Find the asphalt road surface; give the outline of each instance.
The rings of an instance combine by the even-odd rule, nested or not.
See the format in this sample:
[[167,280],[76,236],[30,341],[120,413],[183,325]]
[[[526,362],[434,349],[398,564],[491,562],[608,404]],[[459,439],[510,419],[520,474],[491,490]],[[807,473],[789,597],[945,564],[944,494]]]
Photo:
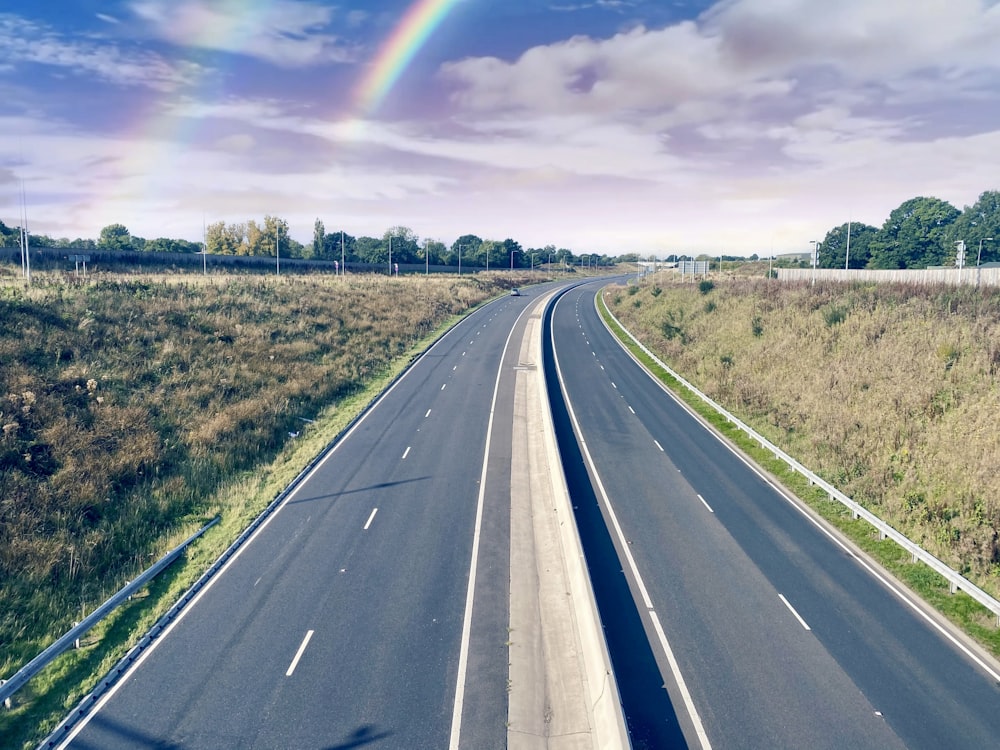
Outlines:
[[661,389],[614,341],[594,311],[595,284],[570,290],[558,301],[552,316],[552,339],[569,409],[582,439],[581,460],[566,467],[579,487],[582,472],[590,489],[574,498],[580,506],[598,502],[600,513],[577,511],[580,525],[606,522],[634,600],[629,614],[619,601],[600,610],[608,630],[613,616],[640,618],[676,714],[644,692],[644,705],[628,700],[630,671],[620,666],[635,656],[636,642],[610,644],[634,747],[801,748],[980,748],[1000,746],[1000,687],[994,665],[977,661],[919,613],[894,584],[876,574],[847,547],[842,546],[761,474],[717,439]]

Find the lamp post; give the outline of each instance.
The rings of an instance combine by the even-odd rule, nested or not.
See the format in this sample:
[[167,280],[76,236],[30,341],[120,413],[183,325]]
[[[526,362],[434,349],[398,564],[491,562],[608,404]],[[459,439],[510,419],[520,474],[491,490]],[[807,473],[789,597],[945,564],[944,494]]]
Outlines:
[[818,241],[809,241],[813,245],[812,260],[812,285],[815,285],[816,277],[816,272],[818,257],[819,248],[821,243]]
[[977,288],[980,284],[981,272],[981,260],[983,241],[991,241],[995,238],[991,237],[987,237],[985,238],[981,238],[979,244],[979,248],[977,256],[977,265],[976,284]]
[[512,249],[511,252],[511,258],[510,265],[511,271],[513,271],[514,265],[514,254],[519,251],[516,249]]
[[461,263],[462,245],[458,245],[458,275],[461,276]]

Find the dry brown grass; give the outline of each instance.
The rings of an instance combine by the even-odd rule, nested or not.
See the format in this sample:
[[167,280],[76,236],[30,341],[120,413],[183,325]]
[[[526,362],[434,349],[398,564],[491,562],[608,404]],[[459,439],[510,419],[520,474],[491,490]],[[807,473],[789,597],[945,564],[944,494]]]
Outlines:
[[1000,463],[1000,379],[1000,291],[973,288],[884,286],[784,285],[760,279],[730,279],[703,295],[694,284],[680,284],[661,277],[657,294],[651,281],[634,292],[623,287],[608,296],[613,312],[675,369],[794,456],[952,566],[971,577],[996,596],[1000,591],[1000,478],[994,468]]

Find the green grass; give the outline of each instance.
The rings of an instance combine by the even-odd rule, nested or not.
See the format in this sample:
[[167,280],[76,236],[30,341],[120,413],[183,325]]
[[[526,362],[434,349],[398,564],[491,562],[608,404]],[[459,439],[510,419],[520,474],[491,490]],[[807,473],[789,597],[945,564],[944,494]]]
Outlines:
[[779,482],[785,489],[798,498],[872,558],[888,572],[1000,659],[1000,630],[996,626],[996,616],[962,591],[951,594],[947,580],[921,562],[914,563],[908,553],[889,539],[879,540],[877,531],[862,519],[853,519],[850,511],[780,460],[685,387],[632,341],[609,314],[602,293],[599,311],[607,326],[635,357],[668,388],[721,434]]

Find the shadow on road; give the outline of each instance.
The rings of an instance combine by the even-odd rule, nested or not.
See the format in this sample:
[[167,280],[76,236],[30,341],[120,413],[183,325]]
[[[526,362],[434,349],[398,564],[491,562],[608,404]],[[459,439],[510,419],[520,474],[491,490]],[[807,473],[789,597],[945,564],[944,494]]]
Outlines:
[[348,495],[353,494],[373,491],[410,483],[428,480],[431,476],[424,476],[415,478],[375,484],[367,487],[345,490],[341,492],[315,496],[298,498],[288,502],[289,505],[337,498]]
[[324,750],[349,750],[352,748],[356,748],[376,742],[391,735],[389,731],[377,732],[375,727],[371,725],[363,725],[353,733],[342,743],[325,748]]
[[[545,374],[559,449],[592,584],[619,690],[627,725],[634,750],[681,748],[688,747],[669,696],[611,537],[604,519],[576,438],[556,375],[550,335],[543,337]],[[554,306],[550,306],[546,314],[545,331],[551,330],[551,317]]]

